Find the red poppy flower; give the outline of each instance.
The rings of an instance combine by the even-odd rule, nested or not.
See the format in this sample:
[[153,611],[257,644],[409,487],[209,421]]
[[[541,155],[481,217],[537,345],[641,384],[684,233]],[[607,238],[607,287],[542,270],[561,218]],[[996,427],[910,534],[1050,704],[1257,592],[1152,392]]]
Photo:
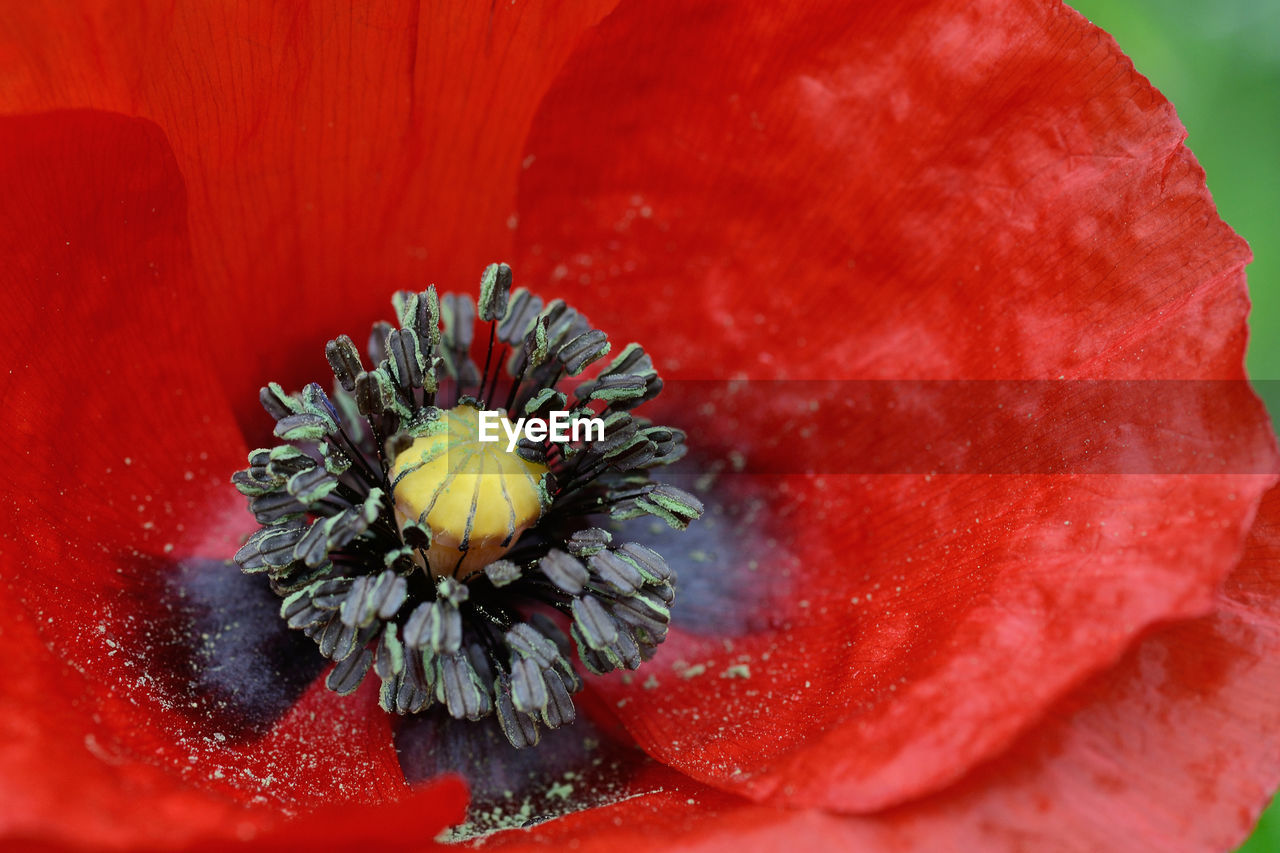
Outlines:
[[[741,7],[731,4],[9,5],[0,12],[0,256],[5,277],[3,467],[9,474],[0,567],[0,829],[9,840],[122,849],[220,844],[422,844],[461,818],[467,795],[508,822],[570,811],[529,831],[491,836],[495,846],[574,841],[584,848],[654,841],[718,848],[805,843],[839,849],[1222,848],[1238,842],[1280,780],[1280,713],[1270,695],[1280,664],[1280,495],[1268,422],[1256,399],[1240,390],[1246,307],[1244,243],[1217,216],[1171,109],[1111,42],[1066,7],[1032,0]],[[276,604],[220,563],[254,526],[226,478],[267,432],[255,390],[269,378],[297,388],[324,370],[322,342],[382,315],[390,291],[426,284],[467,290],[484,263],[509,260],[520,280],[545,296],[565,296],[614,337],[643,341],[667,379],[824,380],[771,388],[708,420],[693,404],[706,458],[750,459],[745,472],[703,468],[708,512],[695,543],[668,555],[680,568],[682,610],[657,660],[635,676],[597,679],[589,692],[590,727],[519,754],[492,745],[483,729],[398,721],[376,709],[376,691],[339,698],[316,681],[321,668],[277,621]],[[965,468],[811,468],[864,446],[900,460],[930,436],[927,405],[901,418],[920,385],[890,385],[894,431],[833,415],[799,420],[794,396],[825,405],[853,380],[1180,380],[1143,386],[1151,412],[1115,405],[1134,397],[1028,397]],[[1019,455],[1031,434],[1074,449],[1068,465],[990,462]],[[1162,407],[1151,387],[1192,387],[1199,407]],[[1102,465],[1073,467],[1109,438]]]

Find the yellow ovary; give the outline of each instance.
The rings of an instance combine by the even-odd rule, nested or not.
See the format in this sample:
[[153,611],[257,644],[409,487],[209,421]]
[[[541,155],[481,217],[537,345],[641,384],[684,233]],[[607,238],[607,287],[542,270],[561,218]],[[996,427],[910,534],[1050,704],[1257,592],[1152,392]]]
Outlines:
[[540,483],[549,469],[544,465],[526,460],[506,450],[505,413],[496,417],[498,442],[480,442],[480,410],[462,404],[445,412],[433,433],[417,439],[394,460],[391,472],[397,517],[401,526],[412,520],[430,529],[432,540],[427,556],[428,569],[434,577],[453,576],[463,580],[504,555],[526,529],[538,521],[544,508],[545,492]]

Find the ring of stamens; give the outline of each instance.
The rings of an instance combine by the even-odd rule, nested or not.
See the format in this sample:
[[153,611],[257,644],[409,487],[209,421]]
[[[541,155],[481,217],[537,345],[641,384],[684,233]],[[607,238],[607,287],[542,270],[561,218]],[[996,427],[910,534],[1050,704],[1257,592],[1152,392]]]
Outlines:
[[[316,641],[322,654],[336,662],[326,681],[338,693],[353,692],[371,670],[381,681],[381,705],[391,713],[414,713],[440,702],[453,717],[477,719],[496,713],[505,735],[517,747],[537,743],[540,725],[554,728],[574,719],[571,695],[583,686],[572,661],[571,639],[582,664],[593,673],[640,666],[665,638],[676,578],[661,556],[636,542],[614,543],[608,521],[649,514],[681,529],[703,512],[700,503],[686,492],[651,480],[650,471],[684,455],[681,431],[651,424],[630,412],[659,393],[662,383],[643,349],[633,343],[590,379],[575,379],[610,352],[607,337],[559,299],[546,305],[526,290],[512,291],[510,268],[496,263],[484,271],[478,308],[467,296],[401,292],[394,297],[400,325],[375,324],[367,352],[374,365],[367,370],[352,340],[343,335],[325,347],[337,383],[331,396],[315,383],[293,396],[272,383],[259,396],[282,443],[250,453],[249,466],[232,477],[261,526],[235,555],[243,571],[264,574],[282,599],[282,617]],[[605,437],[595,442],[522,441],[514,451],[476,445],[475,420],[485,409],[515,419],[561,410],[604,419]],[[489,327],[483,368],[470,358],[477,319]]]

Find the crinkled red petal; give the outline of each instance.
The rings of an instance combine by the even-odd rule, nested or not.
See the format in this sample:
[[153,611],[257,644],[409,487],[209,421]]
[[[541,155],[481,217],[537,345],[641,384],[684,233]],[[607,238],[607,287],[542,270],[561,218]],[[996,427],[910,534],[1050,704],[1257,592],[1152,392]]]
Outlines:
[[[748,470],[712,488],[722,506],[748,506],[713,539],[761,542],[757,552],[706,551],[707,569],[764,598],[763,620],[730,639],[684,623],[648,673],[606,685],[621,720],[653,756],[703,781],[756,798],[861,812],[940,788],[1003,749],[1082,679],[1112,664],[1148,625],[1209,612],[1217,586],[1238,561],[1249,522],[1276,465],[1264,410],[1242,387],[1247,247],[1218,219],[1172,108],[1133,68],[1108,37],[1058,3],[940,1],[740,7],[636,2],[618,9],[589,36],[548,95],[531,131],[520,199],[517,269],[559,282],[556,290],[610,333],[645,343],[669,380],[746,377],[738,405],[727,390],[706,410],[694,403],[665,417],[690,429],[695,454],[740,449]],[[926,460],[933,437],[964,437],[963,406],[903,417],[918,380],[1058,380],[1082,398],[1071,420],[1053,393],[1025,400],[1024,425],[982,436],[970,459],[962,442],[945,477],[885,464],[873,453],[884,441],[908,461],[913,440]],[[875,433],[875,412],[850,427],[760,392],[797,379],[826,380],[823,412],[847,386],[833,380],[885,380],[894,435]],[[1157,380],[1222,380],[1203,396],[1165,398]],[[1092,380],[1136,380],[1120,398],[1097,393]],[[1076,454],[1049,467],[1033,451],[1041,442]],[[761,475],[762,456],[804,476]],[[788,468],[794,451],[813,465]]]
[[1086,851],[1121,847],[1177,851],[1233,849],[1246,838],[1280,781],[1280,710],[1275,703],[1275,685],[1280,677],[1280,490],[1272,489],[1264,499],[1239,567],[1228,579],[1212,615],[1158,631],[1138,644],[1122,661],[1056,706],[1040,727],[1020,740],[1008,753],[941,795],[864,822],[860,842],[892,849],[1016,850],[1055,849]]
[[1280,489],[1269,492],[1245,549],[1243,563],[1229,579],[1212,615],[1159,630],[1136,645],[1117,666],[1099,675],[1058,703],[1038,728],[1020,739],[1007,753],[934,796],[874,815],[841,817],[814,810],[786,810],[748,802],[673,776],[650,775],[665,789],[520,832],[508,832],[488,839],[492,849],[531,850],[562,843],[583,851],[627,849],[725,851],[791,849],[882,851],[1088,851],[1118,849],[1193,851],[1232,849],[1245,838],[1280,780],[1280,712],[1274,700],[1274,686],[1280,675]]

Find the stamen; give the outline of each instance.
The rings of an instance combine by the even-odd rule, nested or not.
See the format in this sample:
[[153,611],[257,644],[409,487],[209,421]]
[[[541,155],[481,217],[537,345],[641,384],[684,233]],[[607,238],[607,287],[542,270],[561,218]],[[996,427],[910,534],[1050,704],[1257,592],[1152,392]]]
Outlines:
[[[314,383],[295,396],[270,383],[259,395],[283,444],[251,453],[248,467],[231,478],[261,525],[234,557],[245,573],[263,573],[282,600],[281,618],[313,639],[334,665],[325,683],[338,693],[353,692],[370,671],[382,682],[381,706],[392,713],[415,713],[439,702],[454,718],[475,720],[495,713],[504,733],[516,747],[537,743],[540,726],[555,728],[575,719],[571,695],[583,686],[569,658],[571,636],[584,666],[594,673],[639,666],[666,636],[675,578],[662,556],[635,542],[618,543],[604,526],[587,526],[647,514],[681,529],[703,512],[696,497],[650,480],[650,471],[684,455],[684,433],[634,419],[628,412],[660,392],[661,383],[645,350],[632,343],[592,378],[575,381],[611,350],[607,336],[559,299],[547,305],[524,289],[511,290],[511,268],[494,263],[482,275],[479,304],[464,295],[400,292],[393,299],[399,327],[381,321],[372,328],[366,365],[351,338],[342,335],[324,347],[336,383],[332,398]],[[522,439],[508,450],[505,423],[561,411],[604,420],[606,434],[596,442]],[[499,442],[480,441],[481,413],[498,397]],[[483,369],[470,358],[477,321],[489,325]]]

